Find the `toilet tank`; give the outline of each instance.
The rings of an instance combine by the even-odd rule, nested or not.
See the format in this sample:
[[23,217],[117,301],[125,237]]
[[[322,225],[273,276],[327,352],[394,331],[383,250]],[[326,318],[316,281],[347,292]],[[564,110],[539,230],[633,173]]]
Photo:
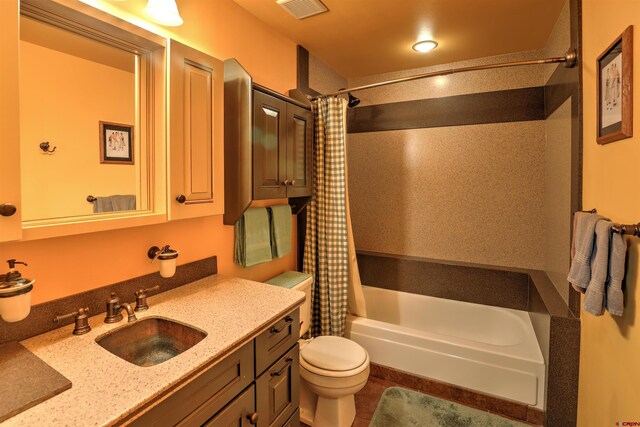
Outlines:
[[311,315],[311,292],[313,281],[312,276],[308,274],[294,271],[288,271],[266,281],[266,283],[300,291],[305,293],[305,300],[300,308],[300,315],[301,325],[300,336],[302,336],[310,329]]

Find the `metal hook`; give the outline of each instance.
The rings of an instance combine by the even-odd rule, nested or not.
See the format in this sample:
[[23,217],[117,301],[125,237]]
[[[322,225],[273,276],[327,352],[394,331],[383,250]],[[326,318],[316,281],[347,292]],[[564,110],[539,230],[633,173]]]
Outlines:
[[46,141],[39,144],[40,150],[41,148],[43,152],[50,154],[54,152],[56,152],[55,151],[57,147],[53,147],[52,151],[51,149],[50,151],[50,143],[47,141]]

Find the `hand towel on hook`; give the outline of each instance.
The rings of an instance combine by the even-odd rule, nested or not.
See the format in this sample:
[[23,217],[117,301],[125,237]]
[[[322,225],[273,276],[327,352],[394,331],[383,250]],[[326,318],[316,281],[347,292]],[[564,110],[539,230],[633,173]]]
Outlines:
[[611,244],[609,260],[609,272],[606,290],[606,307],[610,314],[617,316],[622,316],[624,309],[624,299],[622,289],[622,284],[625,274],[625,267],[627,244],[626,240],[623,234],[617,233],[613,233],[611,237]]
[[583,290],[587,288],[591,279],[591,260],[593,249],[596,223],[604,217],[593,213],[576,212],[576,225],[574,229],[575,255],[573,256],[569,274],[567,280],[579,291],[584,292]]
[[595,232],[595,243],[591,259],[591,278],[586,291],[583,303],[584,310],[596,316],[602,315],[604,311],[604,304],[605,286],[608,276],[609,256],[612,231],[612,222],[605,220],[600,220],[596,223]]

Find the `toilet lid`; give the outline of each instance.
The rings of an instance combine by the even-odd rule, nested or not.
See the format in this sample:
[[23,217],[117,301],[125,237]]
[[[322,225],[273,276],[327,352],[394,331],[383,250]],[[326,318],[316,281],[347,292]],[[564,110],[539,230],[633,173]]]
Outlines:
[[318,368],[331,371],[346,371],[358,368],[366,361],[367,355],[365,350],[358,344],[348,339],[335,336],[320,336],[310,341],[301,351],[301,356],[307,363]]

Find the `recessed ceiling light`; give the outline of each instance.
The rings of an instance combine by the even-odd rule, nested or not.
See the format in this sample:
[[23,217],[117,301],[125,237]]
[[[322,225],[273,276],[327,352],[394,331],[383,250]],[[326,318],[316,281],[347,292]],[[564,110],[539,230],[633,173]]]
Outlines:
[[412,47],[412,49],[418,52],[425,53],[430,51],[434,49],[438,46],[438,43],[432,40],[425,40],[415,43]]

